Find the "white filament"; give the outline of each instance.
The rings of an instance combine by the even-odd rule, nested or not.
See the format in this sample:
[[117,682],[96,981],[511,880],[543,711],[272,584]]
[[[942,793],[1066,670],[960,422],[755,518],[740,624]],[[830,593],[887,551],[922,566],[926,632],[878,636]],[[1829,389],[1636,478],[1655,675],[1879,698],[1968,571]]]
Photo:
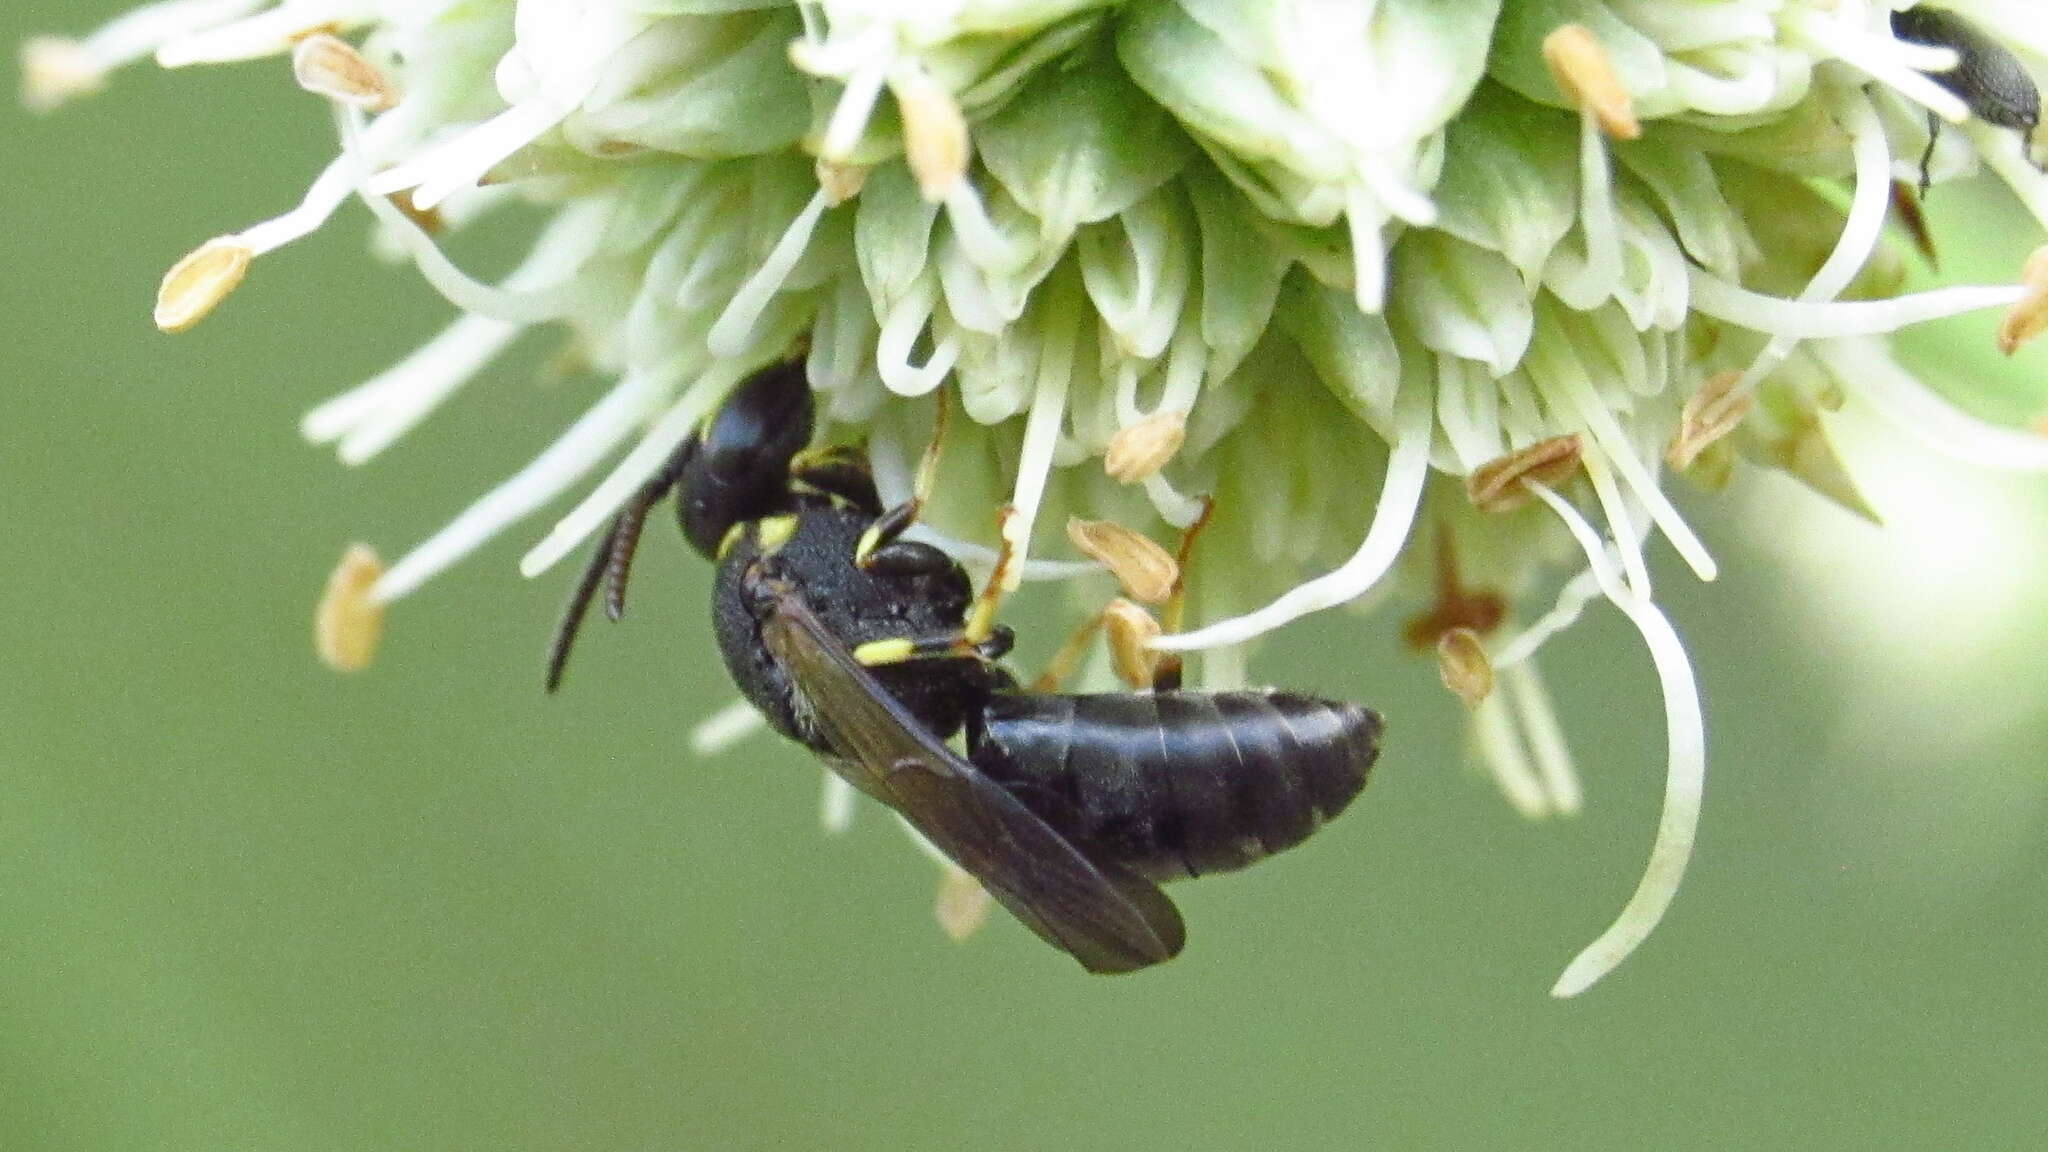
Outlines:
[[1693,850],[1703,797],[1706,760],[1704,729],[1696,680],[1681,639],[1660,610],[1628,590],[1613,567],[1606,546],[1575,508],[1541,484],[1531,483],[1527,486],[1557,514],[1582,548],[1604,595],[1637,627],[1649,649],[1659,680],[1666,717],[1668,752],[1665,794],[1657,835],[1640,883],[1612,925],[1572,960],[1552,989],[1552,995],[1564,999],[1578,994],[1612,971],[1650,935],[1675,897]]

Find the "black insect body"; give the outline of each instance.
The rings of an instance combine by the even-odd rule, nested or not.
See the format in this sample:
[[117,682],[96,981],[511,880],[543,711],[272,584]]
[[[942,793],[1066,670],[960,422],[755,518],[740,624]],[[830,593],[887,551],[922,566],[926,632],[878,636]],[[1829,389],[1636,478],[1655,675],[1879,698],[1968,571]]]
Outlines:
[[[556,686],[587,605],[604,583],[608,615],[620,616],[627,574],[645,516],[673,488],[685,537],[716,563],[712,623],[726,667],[743,694],[784,735],[809,747],[855,787],[890,806],[1043,938],[1095,972],[1127,972],[1172,958],[1185,941],[1179,912],[1153,881],[1239,868],[1300,842],[1358,794],[1377,755],[1381,721],[1365,708],[1278,692],[1063,695],[1021,692],[999,661],[1011,648],[1011,634],[992,624],[998,579],[977,599],[965,570],[941,550],[903,539],[930,488],[936,444],[910,503],[884,510],[863,462],[848,452],[804,450],[813,430],[810,392],[799,367],[785,364],[748,379],[621,512],[575,590],[549,659],[549,687]],[[964,728],[966,756],[946,743]]]
[[1892,13],[1891,26],[1895,37],[1912,43],[1952,49],[1959,57],[1958,67],[1948,72],[1928,74],[1931,79],[1962,99],[1979,121],[2032,134],[2041,121],[2041,100],[2037,85],[2023,63],[1988,33],[1951,11],[1924,6]]
[[[1930,79],[1960,98],[1976,119],[1995,126],[2019,131],[2029,153],[2043,114],[2039,88],[2024,63],[1989,34],[1954,12],[1923,5],[1891,14],[1893,35],[1906,42],[1954,50],[1959,64],[1948,72],[1928,73]],[[1940,127],[1940,119],[1929,112],[1929,143],[1921,164],[1921,194],[1927,191],[1927,163],[1931,160]]]
[[1297,844],[1344,809],[1363,787],[1376,754],[1381,727],[1377,715],[1356,706],[1276,691],[1199,692],[1171,691],[1146,694],[1058,695],[1009,694],[994,697],[969,720],[970,760],[1057,830],[1096,854],[1159,881],[1238,869]]

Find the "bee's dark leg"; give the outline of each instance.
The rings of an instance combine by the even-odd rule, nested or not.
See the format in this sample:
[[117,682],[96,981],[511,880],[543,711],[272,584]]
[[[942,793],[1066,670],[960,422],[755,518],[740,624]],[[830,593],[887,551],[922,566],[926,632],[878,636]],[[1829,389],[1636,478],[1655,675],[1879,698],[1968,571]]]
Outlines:
[[879,519],[883,512],[868,463],[859,450],[845,444],[802,452],[790,465],[791,488],[837,497],[863,512]]
[[1001,659],[1014,647],[1014,634],[1008,627],[997,627],[988,636],[978,640],[970,640],[963,631],[923,637],[905,636],[867,642],[853,649],[854,660],[866,667],[878,667],[927,660],[970,659],[990,664]]
[[1942,125],[1940,117],[1930,110],[1927,115],[1929,139],[1920,161],[1920,174],[1918,186],[1918,195],[1923,201],[1930,191],[1931,177],[1929,168],[1937,146]]
[[[1175,579],[1163,610],[1163,627],[1167,633],[1179,633],[1184,625],[1187,576],[1196,542],[1213,517],[1216,502],[1212,496],[1203,496],[1201,512],[1184,531],[1176,556],[1177,563]],[[1172,691],[1180,688],[1184,671],[1184,661],[1177,652],[1158,655],[1152,682],[1154,691]]]
[[877,551],[896,540],[915,523],[936,487],[937,473],[949,411],[945,392],[941,389],[935,393],[935,409],[932,436],[924,451],[914,480],[912,494],[908,500],[882,513],[863,535],[856,548],[855,563],[863,568],[870,566]]
[[639,488],[617,514],[592,553],[568,600],[547,653],[545,688],[551,694],[559,688],[571,650],[600,584],[606,588],[606,614],[614,622],[622,617],[631,565],[647,518],[654,506],[674,487],[695,450],[698,440],[694,435],[684,443],[658,473]]
[[1104,613],[1097,612],[1067,638],[1056,652],[1044,671],[1030,684],[1030,692],[1038,694],[1056,693],[1065,681],[1073,674],[1082,657],[1103,625]]

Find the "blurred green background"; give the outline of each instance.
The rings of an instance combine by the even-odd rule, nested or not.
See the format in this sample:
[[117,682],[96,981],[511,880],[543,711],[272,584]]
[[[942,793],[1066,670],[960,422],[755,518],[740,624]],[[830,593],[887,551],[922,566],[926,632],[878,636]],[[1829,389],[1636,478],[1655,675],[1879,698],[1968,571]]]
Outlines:
[[[2005,484],[1986,554],[1950,556],[1956,595],[1842,623],[1833,581],[1891,579],[1866,528],[1802,561],[1802,525],[1840,518],[1774,480],[1688,503],[1724,556],[1725,579],[1700,588],[1663,556],[1661,598],[1689,639],[1707,697],[1712,763],[1701,852],[1671,918],[1634,961],[1575,1003],[1544,996],[1559,967],[1616,912],[1644,861],[1661,786],[1662,728],[1646,657],[1617,615],[1601,610],[1550,648],[1545,665],[1587,777],[1590,809],[1575,821],[1523,824],[1464,763],[1458,707],[1384,629],[1308,627],[1266,653],[1260,677],[1375,703],[1393,719],[1390,752],[1360,805],[1301,850],[1247,874],[1179,888],[1192,943],[1178,963],[1134,979],[1090,979],[1007,920],[954,947],[930,923],[931,872],[872,807],[838,840],[816,830],[817,768],[799,751],[762,740],[706,762],[686,750],[687,726],[728,699],[703,622],[707,571],[665,532],[652,542],[631,627],[596,629],[562,699],[541,698],[538,663],[565,577],[520,581],[517,533],[400,607],[374,673],[337,679],[310,656],[309,609],[344,543],[364,537],[397,554],[545,442],[584,395],[532,372],[460,400],[375,467],[351,473],[296,439],[298,413],[434,332],[448,313],[408,272],[367,262],[360,215],[261,265],[232,305],[190,337],[157,336],[147,310],[160,271],[197,242],[285,206],[331,149],[326,117],[273,63],[168,76],[137,68],[106,95],[42,119],[0,111],[7,339],[0,343],[0,540],[0,1148],[39,1149],[1426,1148],[2031,1147],[2048,1142],[2048,822],[2043,817],[2047,613],[2000,542],[2044,535],[2048,487]],[[1941,197],[1952,270],[2009,278],[2031,227],[1984,198]],[[2042,356],[1996,365],[1982,317],[1949,330],[1972,404],[2014,420],[2040,409]],[[119,4],[8,4],[0,39],[89,25]],[[1987,571],[2019,582],[1987,631],[1946,622]],[[1957,679],[1915,662],[1957,636]],[[1310,659],[1334,635],[1353,660]]]

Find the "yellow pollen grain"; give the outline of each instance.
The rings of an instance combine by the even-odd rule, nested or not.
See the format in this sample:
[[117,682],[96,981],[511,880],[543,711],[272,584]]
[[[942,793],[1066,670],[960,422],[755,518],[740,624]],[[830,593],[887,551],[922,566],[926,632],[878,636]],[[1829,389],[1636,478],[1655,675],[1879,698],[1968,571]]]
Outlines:
[[1687,401],[1681,414],[1679,430],[1666,451],[1666,460],[1674,470],[1684,471],[1690,468],[1705,450],[1735,430],[1753,407],[1755,396],[1748,390],[1737,391],[1735,387],[1741,380],[1741,373],[1730,370],[1711,376]]
[[1115,576],[1126,595],[1143,603],[1161,603],[1170,596],[1179,575],[1179,565],[1165,549],[1147,537],[1114,522],[1071,518],[1067,525],[1067,537],[1081,553],[1102,564]]
[[81,42],[63,37],[42,36],[28,39],[20,49],[21,99],[25,106],[35,112],[49,112],[73,98],[96,92],[104,86],[106,71]]
[[1530,496],[1523,482],[1532,481],[1556,488],[1578,471],[1582,453],[1582,443],[1578,435],[1574,434],[1544,440],[1480,466],[1466,478],[1467,496],[1482,513],[1495,514],[1512,510],[1527,502]]
[[956,866],[948,866],[942,872],[938,883],[933,912],[936,921],[948,937],[956,942],[965,942],[987,923],[993,899],[973,876]]
[[2002,320],[1997,333],[1998,347],[2003,354],[2011,356],[2021,347],[2048,330],[2048,245],[2031,253],[2023,270],[2022,283],[2026,290],[2025,295],[2011,306]]
[[371,598],[370,591],[385,571],[377,552],[363,544],[350,546],[331,576],[316,610],[314,635],[316,651],[324,664],[337,672],[354,673],[368,669],[375,657],[383,635],[385,606]]
[[1104,473],[1122,484],[1140,483],[1159,472],[1184,445],[1186,433],[1186,415],[1177,411],[1160,411],[1121,429],[1111,439],[1104,456]]
[[255,253],[236,237],[220,237],[209,241],[176,263],[166,274],[160,286],[154,311],[154,320],[159,329],[167,333],[180,333],[193,328],[242,283]]
[[1102,618],[1115,673],[1121,681],[1134,689],[1143,690],[1152,687],[1157,658],[1150,651],[1150,643],[1161,634],[1161,627],[1150,612],[1130,600],[1114,599],[1103,611]]
[[399,102],[398,90],[389,77],[351,45],[337,37],[323,32],[302,39],[293,50],[294,77],[303,89],[339,103],[375,113],[389,110]]
[[932,203],[942,200],[966,176],[970,154],[969,128],[959,107],[950,94],[928,76],[896,86],[896,94],[903,121],[906,157],[924,198]]
[[1478,634],[1469,628],[1453,628],[1443,633],[1436,644],[1439,671],[1445,686],[1469,708],[1475,708],[1494,691],[1494,671],[1483,643]]
[[1542,43],[1543,57],[1561,93],[1577,109],[1594,117],[1608,137],[1630,141],[1641,136],[1641,126],[1633,109],[1631,96],[1620,80],[1603,45],[1591,31],[1582,25],[1565,24],[1552,31]]

